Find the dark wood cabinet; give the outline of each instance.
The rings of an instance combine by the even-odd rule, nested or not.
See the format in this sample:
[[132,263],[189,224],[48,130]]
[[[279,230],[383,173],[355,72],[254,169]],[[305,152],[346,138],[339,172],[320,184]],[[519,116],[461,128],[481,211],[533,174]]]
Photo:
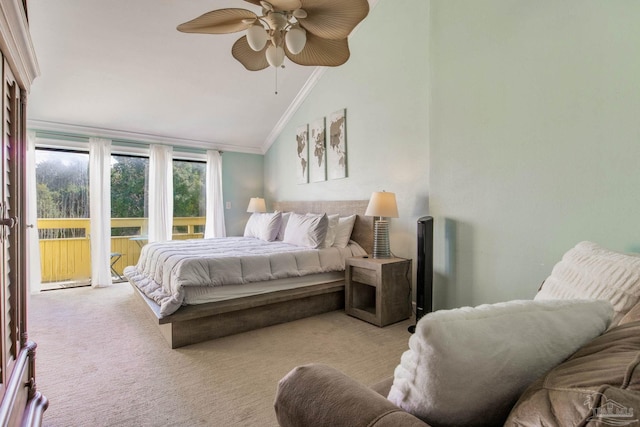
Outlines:
[[26,100],[30,85],[37,74],[37,65],[29,35],[26,14],[26,2],[18,0],[0,0],[0,73],[2,77],[0,127],[2,146],[0,158],[0,399],[0,426],[34,426],[42,424],[42,415],[48,404],[47,399],[36,390],[35,373],[35,343],[29,340],[27,329],[27,302],[28,296],[26,244],[26,199],[25,182],[26,128]]

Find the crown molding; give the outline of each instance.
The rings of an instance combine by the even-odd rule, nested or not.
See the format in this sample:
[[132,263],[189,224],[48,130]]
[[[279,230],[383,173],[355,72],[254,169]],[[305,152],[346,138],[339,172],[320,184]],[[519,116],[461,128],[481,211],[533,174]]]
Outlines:
[[[288,107],[267,137],[262,146],[262,153],[265,154],[273,144],[289,122],[295,113],[306,99],[328,68],[326,67],[317,67],[314,71]],[[378,0],[369,0],[370,9],[369,14],[376,7]],[[361,26],[363,20],[351,33],[348,38],[351,38]]]
[[251,154],[263,154],[259,148],[247,147],[243,147],[206,141],[188,139],[142,133],[117,130],[96,127],[76,125],[54,122],[38,120],[27,120],[27,126],[29,130],[42,131],[50,132],[73,137],[99,137],[123,141],[154,144],[162,144],[186,148],[208,150],[216,150],[224,152],[237,152]]
[[317,67],[313,72],[286,110],[267,137],[262,147],[262,153],[265,154],[281,133],[289,122],[295,113],[306,99],[315,86],[327,70],[327,67]]
[[0,49],[11,68],[17,81],[22,88],[29,92],[31,85],[40,72],[30,34],[28,24],[22,3],[18,0],[4,0],[0,2]]

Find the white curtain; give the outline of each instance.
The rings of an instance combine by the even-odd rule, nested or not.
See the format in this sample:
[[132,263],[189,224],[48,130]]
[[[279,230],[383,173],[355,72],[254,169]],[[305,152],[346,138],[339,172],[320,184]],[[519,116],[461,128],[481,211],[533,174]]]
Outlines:
[[204,238],[222,237],[226,237],[222,185],[222,159],[219,151],[215,150],[207,150],[206,180],[206,217]]
[[173,178],[172,147],[160,145],[151,145],[149,156],[149,205],[148,242],[166,241],[172,239],[173,201]]
[[111,247],[111,191],[110,187],[111,175],[111,141],[107,139],[95,138],[90,138],[89,165],[90,195],[90,229],[91,235],[90,239],[91,249],[91,282],[93,287],[107,286],[112,284],[112,278],[110,269]]
[[27,228],[27,252],[28,256],[27,263],[27,282],[29,285],[30,293],[38,293],[41,289],[41,263],[37,222],[37,199],[36,164],[35,157],[36,139],[35,132],[29,131],[27,137],[26,168],[26,187],[27,191],[26,212],[26,220],[29,228]]

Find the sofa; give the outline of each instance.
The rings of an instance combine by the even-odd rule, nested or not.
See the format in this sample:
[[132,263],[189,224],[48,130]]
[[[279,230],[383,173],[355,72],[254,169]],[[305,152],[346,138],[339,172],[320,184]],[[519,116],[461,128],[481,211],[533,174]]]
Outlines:
[[[468,359],[456,359],[459,350],[449,353],[447,346],[456,346],[455,337],[450,337],[438,348],[439,332],[455,331],[456,324],[450,321],[450,316],[460,316],[459,310],[441,310],[421,318],[396,371],[385,380],[369,387],[359,383],[332,367],[316,363],[296,367],[279,382],[274,407],[279,424],[283,427],[304,426],[361,427],[485,425],[530,426],[640,426],[640,256],[610,251],[591,242],[581,242],[563,256],[532,301],[489,305],[461,310],[465,318],[461,329],[482,323],[487,314],[499,310],[514,310],[519,316],[523,306],[536,310],[519,325],[518,320],[487,325],[499,332],[494,335],[505,336],[515,327],[514,335],[523,331],[523,342],[535,341],[530,348],[523,347],[518,356],[525,358],[496,368],[506,370],[504,375],[489,371],[487,378],[482,379],[486,362],[479,361],[474,372],[461,365]],[[529,369],[531,349],[546,357],[547,351],[556,352],[557,347],[581,333],[582,324],[590,323],[590,317],[598,317],[572,348],[568,345],[557,364],[552,357],[548,363]],[[429,362],[429,383],[406,386],[407,381],[420,383],[414,377],[407,379],[407,370],[416,360]],[[450,413],[437,414],[440,405],[447,407],[446,390],[457,387]],[[491,351],[496,342],[490,340],[487,346],[468,356],[475,361]],[[500,396],[499,387],[519,380],[523,384]],[[429,341],[436,342],[431,347],[418,345],[421,339],[417,334],[421,326]],[[416,359],[416,352],[445,353],[434,359]],[[413,404],[421,399],[436,400],[422,412]],[[548,315],[556,323],[536,325],[537,319]],[[458,372],[445,365],[450,358],[460,368]],[[520,369],[521,378],[506,371]],[[492,378],[498,388],[482,382]],[[577,314],[568,320],[566,316],[573,309]],[[471,394],[466,394],[477,383],[481,385]],[[403,397],[398,399],[398,390],[405,390]],[[493,407],[501,405],[501,409],[493,414]],[[432,393],[431,387],[444,389]],[[543,329],[545,334],[536,334],[537,329]],[[552,340],[543,342],[546,334]],[[475,404],[483,400],[484,407]]]

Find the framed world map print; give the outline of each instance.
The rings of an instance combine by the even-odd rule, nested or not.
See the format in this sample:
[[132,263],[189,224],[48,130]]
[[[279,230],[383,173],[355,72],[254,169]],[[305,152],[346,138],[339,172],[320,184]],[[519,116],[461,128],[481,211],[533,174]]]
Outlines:
[[346,137],[346,110],[342,109],[333,113],[329,117],[329,121],[328,125],[329,131],[329,139],[327,147],[327,174],[329,179],[337,179],[347,177],[347,160]]
[[308,134],[308,126],[306,125],[296,128],[297,161],[296,174],[298,184],[305,184],[309,182],[309,166],[308,157],[309,153]]
[[325,123],[325,118],[323,118],[316,120],[309,124],[309,176],[310,182],[318,182],[326,180],[326,164]]

